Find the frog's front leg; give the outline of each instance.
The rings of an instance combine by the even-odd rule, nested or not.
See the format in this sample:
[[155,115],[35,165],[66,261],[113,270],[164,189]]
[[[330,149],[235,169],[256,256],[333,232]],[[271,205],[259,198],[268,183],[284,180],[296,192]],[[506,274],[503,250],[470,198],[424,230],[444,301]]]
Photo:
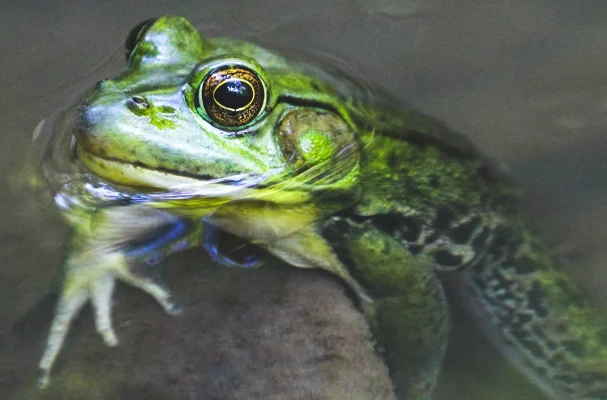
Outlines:
[[149,258],[152,258],[194,245],[199,241],[200,228],[162,211],[143,206],[127,206],[103,209],[79,221],[75,228],[71,251],[65,263],[65,275],[58,302],[44,354],[40,362],[41,375],[39,384],[42,388],[48,385],[51,370],[62,347],[71,323],[83,305],[90,299],[94,312],[96,329],[108,346],[115,346],[118,342],[112,326],[111,317],[112,295],[116,279],[121,280],[152,295],[168,314],[175,315],[179,313],[179,308],[173,301],[167,288],[144,270],[132,268]]
[[388,365],[399,398],[410,400],[427,400],[431,398],[446,348],[450,322],[448,307],[442,285],[427,263],[422,258],[414,256],[396,239],[374,228],[371,223],[358,224],[346,219],[336,218],[327,223],[323,229],[306,228],[288,237],[275,242],[267,247],[270,252],[295,266],[322,268],[342,278],[358,296]]

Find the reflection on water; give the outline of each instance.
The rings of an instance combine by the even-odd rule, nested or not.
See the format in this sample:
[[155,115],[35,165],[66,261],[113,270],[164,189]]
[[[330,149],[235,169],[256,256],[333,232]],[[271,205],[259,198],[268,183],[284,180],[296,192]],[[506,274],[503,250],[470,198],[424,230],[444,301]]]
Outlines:
[[[516,175],[531,188],[529,207],[556,239],[581,238],[579,246],[592,249],[604,234],[605,185],[601,183],[601,152],[590,151],[604,145],[604,59],[602,18],[607,12],[605,5],[590,5],[572,10],[570,5],[531,6],[522,2],[511,2],[507,8],[492,9],[462,2],[456,9],[437,1],[423,7],[407,1],[405,14],[391,2],[382,2],[381,12],[368,16],[363,12],[377,10],[366,2],[350,13],[338,8],[297,10],[275,2],[232,17],[229,10],[219,7],[206,11],[198,18],[205,32],[246,37],[253,33],[255,40],[281,48],[308,48],[311,53],[324,53],[351,64],[347,69],[439,116],[466,133],[490,153],[513,164]],[[21,84],[4,92],[4,104],[13,104],[5,130],[2,163],[6,183],[14,177],[36,121],[60,105],[71,102],[70,96],[122,65],[121,48],[99,69],[62,93],[51,92],[32,102],[40,92],[91,70],[115,48],[136,21],[164,13],[191,15],[192,7],[185,2],[168,10],[150,8],[116,19],[117,4],[90,17],[74,16],[64,10],[49,10],[60,19],[46,18],[44,12],[10,7],[4,18],[16,17],[0,26],[16,31],[19,21],[44,19],[44,23],[28,24],[42,29],[23,35],[14,59],[24,64],[3,67],[22,71],[4,75]],[[5,306],[0,310],[3,345],[0,350],[15,368],[13,372],[0,371],[18,385],[35,381],[35,368],[51,313],[37,317],[44,320],[29,332],[10,330],[43,296],[59,265],[65,239],[57,219],[49,219],[50,200],[40,205],[40,193],[21,188],[6,195],[2,228],[3,265],[0,298]],[[536,399],[539,395],[479,339],[471,339],[465,319],[456,336],[437,398],[470,398],[471,393],[479,393],[477,398]],[[89,181],[92,197],[100,196],[121,202],[121,193]],[[57,26],[73,26],[74,31],[48,36],[43,49],[38,49],[39,34],[62,31]],[[105,357],[106,351],[92,332],[90,342],[78,342],[99,349],[96,360]],[[76,181],[72,172],[52,175],[58,185]],[[604,258],[597,249],[583,260],[595,259],[595,271],[600,271]],[[580,163],[587,153],[593,155],[598,168],[589,168]],[[116,32],[92,28],[115,20]],[[605,280],[604,273],[596,279],[599,293]],[[259,295],[259,290],[248,291],[252,303]],[[193,254],[190,265],[201,263],[199,254]],[[122,329],[121,338],[129,341],[127,329]],[[0,382],[0,394],[11,385]],[[244,280],[235,292],[250,284]],[[489,362],[483,356],[488,352],[493,355]],[[38,70],[48,62],[48,67],[39,74]],[[234,284],[223,280],[226,289]],[[560,166],[574,164],[565,171]],[[86,43],[93,38],[98,45]],[[219,282],[226,277],[213,276]],[[155,322],[164,323],[163,315]],[[578,29],[583,24],[585,35]]]

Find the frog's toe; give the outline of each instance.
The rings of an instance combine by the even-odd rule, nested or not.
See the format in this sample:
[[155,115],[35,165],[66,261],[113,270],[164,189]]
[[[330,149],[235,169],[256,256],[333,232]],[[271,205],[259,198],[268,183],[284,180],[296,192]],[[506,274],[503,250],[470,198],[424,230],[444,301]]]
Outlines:
[[82,252],[76,252],[68,259],[66,267],[66,275],[47,341],[44,353],[39,364],[41,371],[39,386],[43,388],[49,384],[49,375],[58,355],[62,348],[71,323],[86,301],[90,299],[94,310],[96,329],[108,346],[115,346],[118,342],[111,323],[111,299],[115,282],[116,270],[124,269],[128,267],[123,258],[118,254],[110,254],[103,257],[96,255],[92,258],[90,253]]
[[41,388],[48,386],[50,373],[56,359],[62,347],[70,325],[73,319],[89,297],[88,291],[84,288],[66,293],[62,293],[54,317],[44,353],[39,364],[41,375],[38,383]]
[[120,279],[131,285],[140,289],[151,295],[162,307],[167,314],[174,316],[182,314],[182,309],[180,305],[175,302],[170,292],[164,283],[147,276],[136,274],[128,270],[121,270],[119,275]]
[[44,389],[49,383],[49,378],[51,370],[62,347],[72,321],[85,302],[90,299],[93,307],[96,329],[108,346],[116,346],[118,342],[111,320],[112,296],[116,279],[119,279],[150,294],[163,308],[169,315],[177,315],[181,313],[181,309],[173,300],[169,291],[161,282],[143,274],[134,273],[129,265],[128,260],[120,253],[102,253],[88,250],[76,252],[68,259],[66,267],[66,276],[43,356],[40,362],[41,375],[39,381],[39,386]]
[[115,278],[109,274],[104,277],[96,281],[91,284],[91,301],[94,309],[96,330],[102,337],[106,345],[112,347],[117,345],[118,341],[112,326],[111,317],[111,309],[112,295],[115,283]]

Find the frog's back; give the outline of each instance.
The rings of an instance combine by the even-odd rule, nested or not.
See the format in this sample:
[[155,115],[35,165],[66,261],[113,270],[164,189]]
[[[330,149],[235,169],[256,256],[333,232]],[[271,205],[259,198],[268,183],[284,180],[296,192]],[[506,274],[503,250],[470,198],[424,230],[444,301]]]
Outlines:
[[594,307],[564,273],[558,259],[548,251],[526,226],[525,217],[518,212],[518,189],[498,167],[480,155],[468,140],[452,132],[439,122],[413,111],[407,111],[402,119],[387,116],[381,120],[386,122],[365,141],[362,162],[363,195],[355,213],[373,220],[377,227],[397,237],[413,253],[428,256],[439,274],[459,271],[459,293],[469,311],[498,349],[547,393],[556,399],[607,399],[607,323],[604,313]]

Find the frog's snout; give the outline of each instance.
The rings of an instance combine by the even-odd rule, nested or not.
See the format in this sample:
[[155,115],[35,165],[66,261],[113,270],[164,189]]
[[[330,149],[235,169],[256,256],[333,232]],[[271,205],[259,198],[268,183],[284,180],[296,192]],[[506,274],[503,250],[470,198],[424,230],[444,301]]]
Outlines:
[[95,127],[102,123],[103,117],[101,112],[95,107],[87,103],[85,103],[78,107],[74,120],[74,133],[79,141],[90,134],[95,130]]
[[122,120],[116,107],[109,107],[94,100],[95,99],[91,99],[85,102],[77,108],[73,121],[73,133],[78,144],[90,151],[98,153],[101,148],[104,148],[108,141],[112,141],[111,132],[117,129],[120,121]]

